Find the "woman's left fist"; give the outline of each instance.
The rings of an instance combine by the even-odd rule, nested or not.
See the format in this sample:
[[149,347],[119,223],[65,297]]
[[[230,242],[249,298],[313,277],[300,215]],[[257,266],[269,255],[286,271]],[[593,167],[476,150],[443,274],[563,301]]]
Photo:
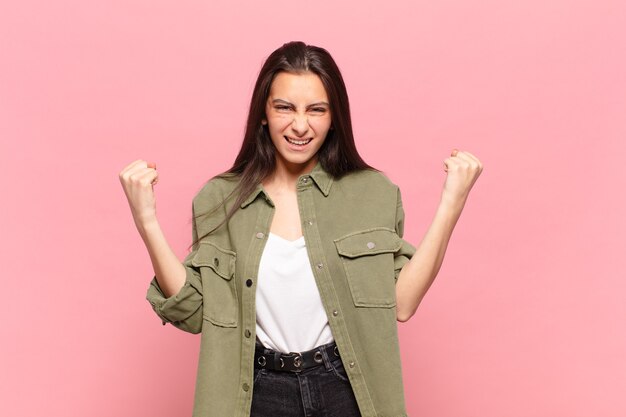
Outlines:
[[456,202],[460,202],[464,203],[467,198],[472,187],[482,171],[483,167],[479,159],[467,151],[460,151],[454,148],[450,156],[444,160],[444,169],[447,173],[442,195],[445,198]]

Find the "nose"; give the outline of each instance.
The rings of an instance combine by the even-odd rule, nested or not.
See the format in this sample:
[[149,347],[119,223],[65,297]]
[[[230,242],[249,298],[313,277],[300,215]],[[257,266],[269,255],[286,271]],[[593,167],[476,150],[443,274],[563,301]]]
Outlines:
[[307,115],[304,115],[296,114],[292,123],[292,129],[296,135],[300,136],[304,135],[307,131],[309,127],[308,123],[308,119]]

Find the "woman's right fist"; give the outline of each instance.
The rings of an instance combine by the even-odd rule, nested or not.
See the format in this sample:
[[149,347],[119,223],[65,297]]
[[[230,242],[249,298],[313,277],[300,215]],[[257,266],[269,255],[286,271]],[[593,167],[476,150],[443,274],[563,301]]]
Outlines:
[[126,166],[119,174],[119,178],[130,206],[134,221],[138,227],[148,222],[156,219],[156,208],[155,197],[153,187],[158,181],[158,174],[155,163],[148,163],[147,161],[139,159]]

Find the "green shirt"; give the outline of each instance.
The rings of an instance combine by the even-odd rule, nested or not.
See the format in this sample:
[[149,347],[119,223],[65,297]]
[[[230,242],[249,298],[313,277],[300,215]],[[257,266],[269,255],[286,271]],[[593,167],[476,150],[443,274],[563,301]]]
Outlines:
[[[319,161],[311,173],[300,176],[297,183],[297,197],[303,233],[311,265],[325,311],[358,404],[362,417],[400,417],[406,414],[397,327],[395,285],[400,270],[416,251],[415,247],[403,239],[404,215],[399,188],[380,172],[363,170],[335,179],[323,169]],[[250,413],[253,390],[253,364],[256,336],[255,294],[259,264],[274,213],[274,203],[259,183],[254,192],[247,198],[229,221],[194,247],[183,262],[187,272],[186,281],[179,293],[166,298],[154,277],[148,289],[147,299],[163,322],[192,333],[202,333],[194,403],[193,417],[247,417]],[[214,178],[207,182],[193,199],[193,214],[204,213],[224,200],[239,180]],[[224,207],[193,222],[193,238],[203,235],[222,220],[235,199],[231,198]]]

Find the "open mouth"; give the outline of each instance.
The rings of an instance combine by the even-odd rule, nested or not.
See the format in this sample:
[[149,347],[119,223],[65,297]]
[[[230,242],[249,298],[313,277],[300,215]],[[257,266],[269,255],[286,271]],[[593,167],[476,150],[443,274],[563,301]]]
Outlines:
[[291,144],[298,146],[304,146],[311,142],[312,140],[312,138],[311,138],[304,140],[298,140],[292,139],[286,136],[284,136],[285,140]]

